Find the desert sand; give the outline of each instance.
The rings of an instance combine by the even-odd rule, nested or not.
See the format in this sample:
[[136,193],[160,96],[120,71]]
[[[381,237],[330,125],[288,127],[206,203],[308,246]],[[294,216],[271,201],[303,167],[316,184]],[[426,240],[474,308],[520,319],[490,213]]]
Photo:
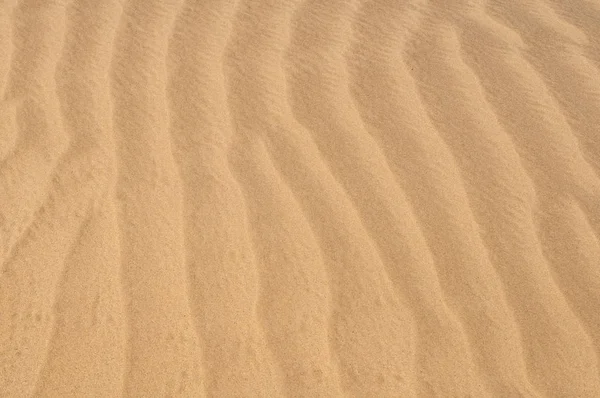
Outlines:
[[0,23],[0,397],[600,397],[600,0],[3,0]]

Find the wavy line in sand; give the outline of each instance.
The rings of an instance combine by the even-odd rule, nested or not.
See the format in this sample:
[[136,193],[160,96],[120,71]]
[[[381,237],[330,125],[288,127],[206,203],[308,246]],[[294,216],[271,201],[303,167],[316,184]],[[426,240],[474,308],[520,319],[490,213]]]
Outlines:
[[130,0],[124,6],[124,12],[116,38],[111,74],[119,174],[116,192],[120,205],[119,211],[123,273],[126,293],[129,331],[125,394],[147,396],[160,391],[164,394],[188,394],[200,396],[204,394],[200,343],[193,323],[187,288],[182,224],[183,218],[181,186],[172,157],[168,117],[166,65],[167,41],[177,14],[184,2],[142,2]]

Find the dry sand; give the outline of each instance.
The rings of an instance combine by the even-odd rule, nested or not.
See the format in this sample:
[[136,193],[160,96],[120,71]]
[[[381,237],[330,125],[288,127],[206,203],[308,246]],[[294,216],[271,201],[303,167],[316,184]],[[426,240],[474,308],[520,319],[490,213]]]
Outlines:
[[0,397],[468,397],[600,397],[600,0],[4,0],[0,20]]

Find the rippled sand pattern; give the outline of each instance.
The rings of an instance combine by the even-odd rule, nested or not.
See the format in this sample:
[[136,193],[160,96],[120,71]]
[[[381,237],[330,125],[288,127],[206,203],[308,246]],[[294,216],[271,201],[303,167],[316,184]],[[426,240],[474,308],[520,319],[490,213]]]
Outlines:
[[600,397],[600,0],[4,0],[0,16],[0,397]]

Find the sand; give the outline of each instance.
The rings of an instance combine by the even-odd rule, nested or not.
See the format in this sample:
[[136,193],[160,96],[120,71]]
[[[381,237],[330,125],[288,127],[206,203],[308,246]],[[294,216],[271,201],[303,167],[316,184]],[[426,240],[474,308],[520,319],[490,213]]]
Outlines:
[[0,16],[0,397],[600,397],[600,1],[590,0],[4,0]]

